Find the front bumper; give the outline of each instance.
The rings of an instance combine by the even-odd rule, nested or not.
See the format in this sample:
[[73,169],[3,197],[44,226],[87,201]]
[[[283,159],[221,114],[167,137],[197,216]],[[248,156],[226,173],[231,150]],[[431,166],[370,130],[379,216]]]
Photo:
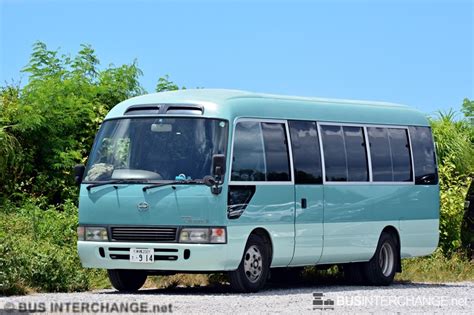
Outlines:
[[[218,271],[235,270],[237,266],[234,259],[230,261],[227,254],[228,244],[192,244],[170,243],[148,243],[126,242],[105,242],[77,241],[78,251],[82,265],[89,268],[120,269],[166,270],[167,271]],[[129,261],[129,248],[154,248],[155,260],[153,263],[133,263]]]

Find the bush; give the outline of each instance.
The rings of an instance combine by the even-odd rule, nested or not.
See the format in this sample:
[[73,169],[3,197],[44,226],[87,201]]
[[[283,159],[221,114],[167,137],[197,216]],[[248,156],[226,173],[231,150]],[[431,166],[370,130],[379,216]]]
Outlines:
[[455,120],[455,111],[449,111],[445,113],[440,112],[437,119],[431,121],[435,141],[439,167],[440,189],[440,240],[439,244],[445,254],[448,255],[459,250],[461,246],[461,236],[462,224],[464,213],[464,203],[474,167],[474,148],[472,144],[473,138],[473,127],[468,124],[466,120]]
[[457,250],[461,247],[461,231],[464,214],[464,206],[465,198],[469,185],[471,179],[466,176],[458,175],[455,169],[455,165],[451,162],[445,161],[445,163],[439,167],[440,183],[440,240],[439,245],[447,255]]
[[25,282],[27,271],[28,260],[25,252],[18,251],[15,246],[15,241],[10,238],[6,239],[3,230],[0,235],[1,242],[0,247],[0,295],[26,294],[27,290],[27,285]]
[[11,203],[6,203],[2,208],[0,214],[0,235],[1,239],[0,254],[0,293],[5,295],[18,294],[23,294],[30,290],[50,292],[88,291],[92,283],[96,285],[104,282],[105,273],[83,268],[80,263],[76,248],[76,241],[77,209],[70,200],[61,206],[45,206],[44,201],[31,199],[18,207]]

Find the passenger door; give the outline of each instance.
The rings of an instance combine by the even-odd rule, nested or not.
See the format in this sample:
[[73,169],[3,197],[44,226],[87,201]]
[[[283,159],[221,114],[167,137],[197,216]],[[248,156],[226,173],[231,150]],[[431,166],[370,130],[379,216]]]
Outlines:
[[291,173],[291,159],[288,146],[288,134],[286,121],[278,120],[266,120],[241,118],[237,121],[234,129],[232,163],[229,186],[229,199],[228,218],[229,244],[245,244],[248,234],[255,228],[263,228],[269,232],[273,244],[272,267],[279,267],[288,266],[293,256],[294,248],[294,183]]
[[293,158],[295,182],[295,245],[293,258],[290,265],[309,265],[316,264],[319,260],[322,252],[323,244],[323,194],[321,161],[319,143],[316,123],[309,121],[289,121],[289,125]]

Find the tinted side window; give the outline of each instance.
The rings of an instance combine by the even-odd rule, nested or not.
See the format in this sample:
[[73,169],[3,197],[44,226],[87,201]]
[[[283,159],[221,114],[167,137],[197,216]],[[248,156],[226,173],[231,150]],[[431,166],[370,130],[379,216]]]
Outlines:
[[285,129],[285,125],[280,123],[261,123],[263,133],[265,153],[266,161],[267,181],[290,181],[290,172],[289,157]]
[[388,132],[386,128],[367,128],[369,138],[371,159],[372,167],[373,181],[392,181],[392,164],[391,157],[390,144],[388,136]]
[[323,147],[325,166],[325,173],[326,181],[348,181],[347,166],[347,162],[345,153],[345,149],[343,133],[341,126],[321,126],[321,132]]
[[412,144],[413,159],[414,159],[415,184],[434,185],[438,183],[436,160],[434,144],[432,138],[431,129],[428,127],[409,127],[410,137]]
[[290,134],[292,146],[293,159],[295,174],[295,184],[318,184],[322,183],[321,159],[320,157],[319,142],[316,123],[308,121],[289,121]]
[[347,161],[348,173],[348,181],[368,181],[369,177],[367,159],[365,140],[363,131],[363,127],[356,127],[344,126],[343,129],[344,134],[345,150],[346,157]]
[[235,128],[233,154],[232,169],[231,180],[238,181],[264,181],[266,172],[265,156],[264,152],[263,137],[261,127],[259,122],[248,122],[238,122]]
[[368,132],[370,145],[373,177],[373,181],[385,181],[389,182],[393,181],[397,182],[412,181],[413,177],[409,141],[407,130],[399,128],[368,128]]
[[398,182],[403,181],[412,181],[411,159],[410,152],[407,130],[403,129],[390,128],[388,129],[389,135],[390,145],[392,157],[393,180]]

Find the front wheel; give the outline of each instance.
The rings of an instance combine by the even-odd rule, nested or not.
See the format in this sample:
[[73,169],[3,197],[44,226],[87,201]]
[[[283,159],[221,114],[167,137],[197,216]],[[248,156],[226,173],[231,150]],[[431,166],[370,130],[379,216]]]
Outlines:
[[241,262],[236,270],[229,273],[230,284],[232,289],[237,292],[255,292],[261,289],[265,284],[269,274],[270,256],[270,251],[262,238],[256,235],[250,235],[245,248],[243,257]]
[[139,270],[108,270],[109,279],[111,283],[114,288],[121,292],[134,292],[138,290],[142,287],[146,280],[147,276],[146,272]]
[[400,258],[397,244],[393,236],[387,233],[382,233],[375,253],[371,260],[364,264],[364,270],[365,278],[370,285],[388,285],[392,283],[396,272],[398,262]]

